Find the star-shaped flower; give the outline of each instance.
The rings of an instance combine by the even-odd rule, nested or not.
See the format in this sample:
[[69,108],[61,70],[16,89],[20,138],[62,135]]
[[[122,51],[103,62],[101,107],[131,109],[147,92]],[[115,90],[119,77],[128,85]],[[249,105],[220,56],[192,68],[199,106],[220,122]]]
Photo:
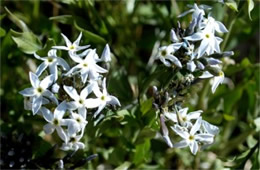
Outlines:
[[35,58],[39,59],[40,60],[45,61],[37,68],[36,73],[37,74],[35,75],[40,76],[44,70],[48,67],[49,67],[50,74],[53,74],[54,76],[54,80],[55,82],[58,78],[58,71],[57,67],[58,65],[62,66],[63,70],[68,71],[70,68],[66,61],[63,59],[59,57],[57,57],[56,50],[53,49],[48,52],[48,57],[41,57],[34,53]]
[[81,51],[79,50],[83,50],[89,47],[90,47],[90,45],[80,46],[79,45],[82,35],[82,32],[81,32],[76,40],[75,42],[74,40],[73,44],[65,35],[61,33],[62,36],[65,41],[66,45],[67,46],[53,46],[54,49],[59,49],[68,51],[70,56],[72,56],[76,54],[76,52]]
[[94,117],[96,117],[104,108],[107,104],[116,105],[121,106],[119,100],[114,96],[108,94],[106,86],[106,78],[104,78],[102,84],[102,92],[101,92],[99,87],[97,83],[94,85],[93,90],[93,91],[97,98],[95,99],[91,99],[91,98],[86,100],[86,107],[89,108],[94,108],[98,107],[98,110],[94,113]]
[[70,86],[63,86],[64,89],[67,93],[74,101],[69,102],[67,103],[68,107],[68,109],[73,110],[78,109],[78,113],[83,116],[82,117],[86,118],[86,112],[87,114],[86,105],[86,100],[87,96],[91,93],[93,88],[93,84],[90,84],[84,88],[80,93],[80,96],[77,92],[76,89]]
[[41,111],[45,120],[49,123],[47,124],[43,127],[44,131],[46,134],[50,134],[54,132],[55,129],[56,131],[59,136],[63,141],[67,142],[67,136],[65,132],[61,126],[67,126],[69,122],[65,119],[63,119],[63,117],[65,113],[67,108],[66,103],[64,100],[62,103],[60,103],[54,111],[54,113],[51,112],[51,111],[44,107],[41,108]]
[[58,105],[58,101],[52,92],[50,92],[47,88],[53,83],[54,79],[54,75],[50,75],[46,77],[41,81],[38,78],[34,73],[30,72],[29,75],[32,86],[31,88],[27,88],[19,92],[22,95],[26,97],[32,97],[32,110],[34,115],[38,112],[42,105],[43,101],[43,97],[46,97],[50,99],[55,103]]
[[69,76],[75,74],[80,73],[81,75],[82,82],[84,83],[86,82],[88,77],[90,78],[88,79],[97,79],[99,75],[99,73],[105,73],[108,71],[104,69],[96,64],[97,61],[95,60],[96,50],[90,50],[85,59],[79,58],[81,57],[77,57],[71,58],[79,65],[74,66],[70,71],[65,74],[65,76]]
[[206,78],[212,78],[213,76],[213,81],[211,89],[212,93],[214,93],[219,85],[220,84],[222,84],[223,83],[225,78],[224,73],[223,71],[219,71],[219,75],[218,76],[214,76],[214,75],[207,71],[205,71],[199,78],[205,79]]
[[192,125],[191,120],[192,120],[196,119],[195,120],[199,118],[202,112],[202,110],[198,110],[198,111],[191,112],[188,114],[187,115],[188,109],[189,108],[183,108],[179,110],[179,111],[171,113],[172,112],[165,112],[165,116],[172,121],[176,123],[178,123],[182,125],[183,126],[187,127],[191,127]]
[[171,65],[170,61],[171,62],[173,63],[177,66],[181,68],[182,66],[182,65],[178,58],[173,55],[182,45],[184,43],[175,43],[173,44],[172,44],[168,46],[164,46],[160,47],[157,55],[156,58],[160,59],[163,64],[168,67],[172,66]]
[[212,141],[214,136],[213,135],[204,133],[200,134],[196,134],[196,132],[200,129],[201,125],[202,118],[201,117],[197,119],[197,120],[189,132],[182,128],[181,126],[177,125],[176,125],[172,127],[173,131],[181,137],[184,139],[179,142],[174,144],[173,143],[173,147],[181,148],[189,146],[192,153],[193,154],[195,155],[197,153],[198,149],[198,142],[203,142]]
[[191,41],[200,41],[201,39],[201,42],[197,52],[198,53],[197,57],[199,58],[202,56],[206,53],[208,54],[206,55],[210,55],[212,54],[216,51],[218,53],[222,52],[220,50],[219,44],[222,42],[222,39],[218,37],[215,37],[214,32],[211,28],[211,26],[208,26],[203,30],[195,33],[190,36],[184,37],[184,39]]

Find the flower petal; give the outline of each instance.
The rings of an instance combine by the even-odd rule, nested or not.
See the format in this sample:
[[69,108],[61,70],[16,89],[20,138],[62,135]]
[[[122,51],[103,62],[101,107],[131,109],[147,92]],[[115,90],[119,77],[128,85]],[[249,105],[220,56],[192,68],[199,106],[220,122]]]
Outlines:
[[101,61],[108,62],[112,61],[111,60],[110,51],[109,45],[107,43],[102,53],[101,57]]
[[65,41],[67,47],[71,46],[72,44],[70,40],[63,34],[61,33],[62,36]]
[[38,88],[38,87],[40,83],[40,82],[37,75],[31,72],[29,72],[30,81],[32,85],[34,88]]
[[44,125],[43,129],[46,134],[52,134],[53,133],[55,129],[53,125],[49,123],[45,125]]
[[57,119],[62,119],[66,111],[67,107],[66,101],[64,101],[58,105],[54,112],[54,117],[59,118]]
[[85,99],[86,99],[87,96],[92,92],[94,85],[95,84],[90,84],[84,88],[81,92],[80,94],[80,98]]
[[75,40],[73,44],[76,44],[74,45],[79,46],[80,41],[82,36],[82,32],[81,31],[77,39],[76,38],[76,42]]
[[183,138],[186,139],[190,136],[188,132],[184,131],[179,125],[176,125],[171,127],[173,131]]
[[183,140],[179,142],[174,144],[173,145],[174,148],[183,148],[188,146],[188,144],[186,140]]
[[67,63],[63,58],[58,57],[56,58],[57,60],[57,64],[61,66],[62,66],[63,70],[67,71],[71,68],[70,67]]
[[55,76],[51,74],[51,75],[48,76],[43,79],[40,83],[40,87],[45,88],[43,89],[47,89],[54,81]]
[[55,127],[58,135],[63,141],[67,142],[68,137],[67,136],[63,129],[59,126],[57,126]]
[[54,82],[57,81],[58,77],[58,72],[57,65],[55,64],[51,64],[49,67],[50,72],[54,77]]
[[34,88],[27,88],[19,92],[21,95],[31,97],[29,96],[34,96],[35,94]]
[[93,117],[95,118],[104,108],[106,105],[107,104],[103,103],[101,104],[100,104],[97,111],[95,112]]
[[51,123],[53,121],[54,117],[52,112],[48,109],[44,107],[43,107],[39,110],[41,111],[44,118],[47,122]]
[[86,99],[85,103],[85,107],[90,108],[94,108],[99,107],[100,103],[101,105],[101,100],[97,98],[98,99],[89,98],[91,99]]
[[106,96],[110,99],[109,100],[107,103],[111,105],[116,105],[121,106],[121,105],[118,99],[114,96],[108,95],[110,96]]
[[43,96],[47,97],[48,98],[53,101],[57,106],[59,102],[58,101],[54,94],[48,90],[46,90],[43,92]]
[[198,143],[196,141],[192,141],[189,145],[191,151],[193,155],[197,155],[196,154],[198,150]]
[[33,98],[32,107],[33,115],[34,115],[38,112],[41,107],[42,103],[42,96],[37,96],[39,97],[35,97]]
[[47,65],[46,62],[44,62],[40,64],[38,68],[37,66],[36,73],[37,74],[35,75],[40,76],[44,70],[48,67],[48,63]]
[[196,121],[195,123],[192,127],[190,131],[190,134],[193,135],[199,130],[201,126],[202,119],[200,116]]
[[70,97],[76,101],[79,100],[80,97],[77,92],[76,89],[71,86],[66,86],[64,85],[63,87],[66,92]]

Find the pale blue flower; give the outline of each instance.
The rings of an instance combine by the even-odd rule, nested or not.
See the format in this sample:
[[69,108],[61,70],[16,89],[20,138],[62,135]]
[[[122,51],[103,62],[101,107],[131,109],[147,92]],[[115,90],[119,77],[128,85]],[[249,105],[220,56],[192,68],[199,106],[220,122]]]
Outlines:
[[73,44],[65,35],[61,33],[62,36],[65,41],[66,45],[67,46],[53,46],[52,48],[56,49],[65,50],[69,52],[70,57],[73,57],[73,55],[77,54],[75,53],[81,50],[83,50],[89,47],[90,47],[90,45],[80,46],[79,45],[82,35],[82,32],[81,32],[76,40],[75,42],[74,40]]
[[170,120],[176,123],[178,123],[182,125],[183,126],[187,127],[191,127],[192,125],[191,120],[195,120],[199,118],[202,112],[202,110],[195,111],[193,112],[189,112],[188,114],[188,108],[183,108],[181,109],[176,112],[165,112],[165,116]]
[[212,93],[214,93],[219,85],[220,84],[222,84],[223,83],[225,78],[224,73],[225,72],[220,71],[218,76],[215,76],[210,73],[211,72],[205,71],[199,78],[205,79],[206,78],[212,78],[213,76],[213,80],[211,89]]
[[50,74],[53,74],[54,76],[54,80],[55,82],[58,78],[58,71],[57,66],[59,65],[64,69],[62,70],[68,71],[70,68],[66,61],[63,59],[59,57],[57,57],[56,50],[53,49],[48,52],[48,57],[41,57],[34,53],[35,58],[36,58],[40,60],[45,61],[37,68],[36,73],[37,74],[35,75],[40,76],[44,70],[48,67],[49,67]]
[[106,78],[104,78],[102,84],[102,92],[101,92],[99,87],[97,83],[95,85],[94,83],[93,91],[97,98],[95,99],[91,98],[86,100],[86,107],[89,108],[94,108],[98,107],[97,111],[94,113],[94,117],[96,117],[104,108],[107,104],[114,105],[116,105],[121,106],[119,100],[114,96],[108,94],[106,86]]
[[96,54],[96,50],[90,50],[85,59],[79,58],[81,57],[77,57],[71,58],[79,65],[74,66],[71,70],[66,73],[65,76],[69,76],[74,75],[78,73],[80,73],[81,79],[83,83],[85,83],[89,77],[90,81],[92,79],[96,79],[99,77],[99,73],[105,73],[108,71],[104,69],[96,64],[97,61],[96,61],[94,57]]
[[218,53],[222,52],[220,50],[219,44],[222,42],[222,39],[214,35],[214,31],[212,30],[210,26],[209,26],[204,29],[204,30],[197,32],[190,36],[184,37],[184,39],[191,41],[200,41],[201,39],[201,42],[197,52],[197,58],[199,58],[205,54],[210,55],[214,53],[215,51]]
[[67,103],[68,107],[68,109],[73,110],[78,109],[78,113],[83,117],[86,118],[87,111],[86,108],[86,99],[88,95],[92,92],[93,88],[93,84],[90,84],[84,88],[80,93],[80,96],[77,92],[76,89],[70,86],[66,86],[64,85],[63,87],[66,92],[74,101],[71,101]]
[[63,141],[67,142],[68,139],[66,134],[62,127],[60,126],[66,126],[68,125],[68,121],[65,119],[63,117],[65,113],[67,108],[66,103],[64,100],[62,103],[60,103],[54,111],[54,113],[53,113],[48,109],[44,107],[41,108],[41,111],[45,120],[49,123],[43,127],[45,133],[47,134],[51,134],[52,133],[56,130],[58,135]]
[[182,68],[182,65],[178,58],[173,54],[181,47],[183,43],[175,43],[173,44],[172,44],[168,46],[164,46],[160,47],[157,55],[156,58],[161,60],[161,61],[165,66],[170,67],[172,65],[171,62],[178,67]]
[[190,150],[194,156],[197,152],[199,147],[198,144],[200,142],[207,142],[212,141],[214,136],[210,134],[202,133],[199,134],[196,132],[200,130],[202,119],[200,116],[195,123],[190,130],[190,131],[185,130],[185,129],[178,125],[171,127],[176,134],[177,134],[184,139],[179,142],[174,144],[173,143],[173,147],[179,148],[183,148],[189,146]]
[[42,105],[43,101],[43,97],[46,97],[53,101],[56,104],[58,104],[58,101],[52,92],[50,92],[47,88],[53,83],[54,79],[54,75],[50,75],[46,77],[41,81],[38,78],[38,76],[31,72],[30,71],[29,75],[32,86],[31,88],[27,88],[19,92],[22,95],[26,97],[32,97],[32,110],[34,115],[38,112]]

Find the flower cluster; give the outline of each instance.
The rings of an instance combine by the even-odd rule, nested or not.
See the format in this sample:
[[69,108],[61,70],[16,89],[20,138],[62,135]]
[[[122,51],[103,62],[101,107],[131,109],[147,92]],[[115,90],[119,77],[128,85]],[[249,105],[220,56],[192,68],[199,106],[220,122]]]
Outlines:
[[228,32],[225,26],[220,22],[215,20],[209,13],[206,19],[204,10],[208,10],[212,9],[208,6],[204,5],[197,6],[195,3],[191,8],[191,9],[178,16],[182,17],[189,13],[192,13],[192,21],[189,26],[188,29],[184,30],[180,28],[174,29],[171,30],[171,40],[173,43],[169,45],[160,47],[158,51],[156,58],[160,59],[163,64],[168,67],[175,66],[180,69],[183,69],[191,73],[198,72],[202,74],[198,78],[204,79],[205,78],[213,78],[212,88],[211,89],[213,94],[219,85],[224,82],[224,74],[221,70],[221,61],[217,58],[233,55],[232,51],[221,52],[220,48],[220,44],[223,40],[215,35],[217,31],[217,33],[224,33]]
[[[189,146],[193,154],[196,154],[200,144],[203,148],[213,143],[214,137],[218,132],[218,128],[203,120],[201,116],[202,111],[197,111],[187,114],[188,108],[181,108],[182,92],[184,90],[189,86],[201,79],[210,78],[213,80],[211,88],[212,93],[214,93],[219,85],[224,82],[224,74],[221,68],[222,61],[218,58],[233,55],[233,51],[221,52],[220,48],[221,38],[216,35],[216,33],[220,34],[229,32],[221,22],[215,20],[210,13],[206,16],[206,11],[211,10],[211,7],[204,5],[200,5],[194,4],[189,10],[179,15],[178,17],[182,17],[192,12],[192,21],[187,29],[181,29],[180,23],[177,29],[172,29],[170,35],[172,44],[160,47],[156,58],[160,60],[165,66],[174,68],[175,73],[183,76],[178,80],[174,80],[166,91],[157,92],[157,88],[154,88],[155,105],[162,113],[160,117],[162,133],[165,140],[170,147],[176,147],[181,148]],[[174,144],[170,141],[168,129],[166,125],[166,121],[171,122],[171,129],[178,135],[184,139],[179,142]]]
[[[173,145],[169,137],[166,133],[163,133],[163,136],[168,145],[171,147],[181,148],[189,146],[190,150],[191,150],[192,154],[196,154],[200,144],[202,147],[202,149],[208,146],[213,143],[214,139],[214,137],[219,131],[218,127],[215,126],[202,119],[201,115],[202,111],[200,110],[188,113],[188,108],[183,108],[179,110],[177,108],[176,111],[172,112],[165,112],[164,115],[165,116],[161,115],[161,123],[164,124],[163,128],[166,128],[165,121],[167,119],[171,121],[174,125],[170,128],[183,139],[179,142],[174,144]],[[163,130],[163,132],[167,131]]]
[[[116,105],[120,106],[119,100],[115,97],[108,94],[106,86],[106,79],[103,74],[108,72],[108,70],[100,66],[102,62],[111,62],[110,49],[108,45],[105,46],[101,57],[96,53],[96,49],[91,49],[89,45],[79,46],[82,35],[81,33],[73,44],[65,35],[61,34],[66,43],[66,46],[53,46],[49,52],[47,57],[40,57],[35,53],[34,55],[36,59],[43,61],[34,73],[30,71],[29,76],[32,87],[25,89],[19,92],[25,97],[24,106],[26,110],[32,110],[33,115],[41,115],[48,123],[43,127],[45,134],[52,134],[55,130],[63,142],[61,149],[66,150],[75,150],[82,149],[86,146],[80,140],[84,134],[84,130],[88,122],[87,119],[87,109],[96,109],[92,112],[95,119],[107,105]],[[64,50],[68,51],[68,56],[67,61],[62,58],[57,56],[57,50]]]

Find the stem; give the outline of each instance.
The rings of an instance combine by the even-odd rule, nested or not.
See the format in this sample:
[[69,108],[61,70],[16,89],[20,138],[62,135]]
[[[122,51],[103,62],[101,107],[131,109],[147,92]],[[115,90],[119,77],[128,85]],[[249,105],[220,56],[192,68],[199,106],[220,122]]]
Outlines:
[[223,51],[225,48],[229,38],[234,24],[236,20],[236,16],[230,23],[229,28],[228,27],[229,32],[227,34],[221,47],[221,51]]

